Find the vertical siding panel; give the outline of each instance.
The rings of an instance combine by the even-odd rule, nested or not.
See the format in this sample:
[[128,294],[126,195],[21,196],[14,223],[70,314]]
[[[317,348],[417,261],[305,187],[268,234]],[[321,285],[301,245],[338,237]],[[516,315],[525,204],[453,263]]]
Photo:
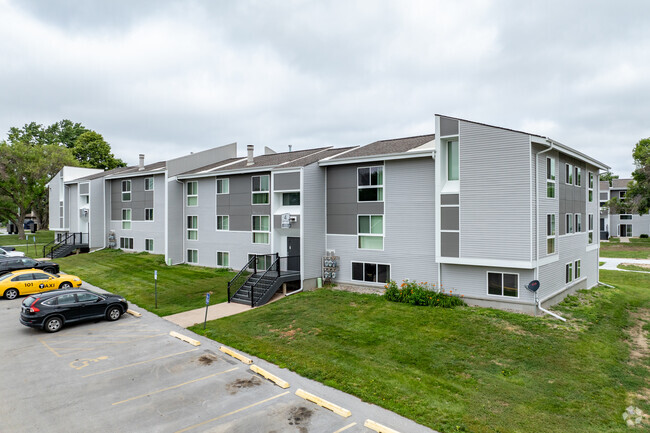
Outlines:
[[325,168],[321,168],[317,163],[303,167],[303,181],[301,199],[303,206],[303,215],[301,215],[302,241],[302,248],[301,253],[303,261],[302,265],[303,271],[302,279],[304,280],[321,277],[321,258],[326,252],[326,236],[325,205],[326,201],[325,192]]

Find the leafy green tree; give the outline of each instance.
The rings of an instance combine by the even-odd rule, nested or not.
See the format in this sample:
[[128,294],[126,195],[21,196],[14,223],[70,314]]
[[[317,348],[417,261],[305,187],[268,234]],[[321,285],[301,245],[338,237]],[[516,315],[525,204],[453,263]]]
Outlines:
[[75,160],[70,149],[57,145],[43,145],[33,144],[28,141],[9,142],[1,141],[0,146],[0,197],[5,197],[0,203],[2,207],[1,213],[8,216],[18,227],[20,239],[24,239],[23,222],[26,216],[38,202],[43,200],[48,194],[46,183],[65,165],[75,165]]
[[600,181],[608,181],[610,188],[612,185],[612,183],[614,179],[618,179],[619,177],[618,175],[614,175],[609,171],[608,171],[605,173],[600,174],[599,179],[600,177]]
[[633,180],[630,184],[626,196],[626,200],[629,204],[630,209],[640,215],[648,213],[650,206],[650,138],[641,139],[635,146],[633,152],[633,156],[636,168],[632,174]]
[[119,167],[123,167],[127,165],[120,159],[115,158],[108,143],[103,139],[102,135],[92,131],[88,131],[81,134],[75,141],[72,150],[75,157],[83,166],[95,168],[100,168],[108,170]]

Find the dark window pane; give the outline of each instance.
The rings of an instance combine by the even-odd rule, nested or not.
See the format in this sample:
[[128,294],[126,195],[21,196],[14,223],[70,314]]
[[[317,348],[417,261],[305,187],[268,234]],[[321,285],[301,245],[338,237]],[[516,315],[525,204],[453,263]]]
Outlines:
[[503,296],[516,297],[518,296],[518,276],[515,274],[503,274]]
[[75,295],[73,294],[65,294],[67,295],[62,295],[58,297],[58,305],[74,304],[75,302]]
[[375,282],[377,281],[376,277],[376,264],[372,263],[365,263],[364,266],[364,280],[368,282]]
[[502,295],[502,274],[498,273],[488,273],[488,294],[495,295]]
[[379,189],[377,188],[365,188],[357,190],[359,191],[359,201],[379,201],[378,197],[378,193]]
[[358,170],[358,185],[361,186],[366,186],[370,185],[370,168],[361,168],[359,169]]
[[255,191],[260,191],[260,178],[258,177],[253,177],[252,180],[252,190]]
[[390,279],[390,266],[388,265],[377,265],[378,273],[377,278],[377,282],[383,283],[387,283]]
[[363,263],[352,262],[352,279],[355,280],[362,281],[364,280],[363,275]]
[[292,193],[283,193],[283,205],[288,206],[300,205],[300,193],[296,192]]

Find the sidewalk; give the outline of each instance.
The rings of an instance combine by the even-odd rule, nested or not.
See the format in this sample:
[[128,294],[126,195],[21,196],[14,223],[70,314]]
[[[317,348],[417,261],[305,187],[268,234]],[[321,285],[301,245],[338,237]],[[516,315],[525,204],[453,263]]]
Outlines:
[[[600,269],[609,270],[614,270],[630,272],[639,272],[643,273],[645,271],[638,271],[626,270],[617,268],[617,266],[624,263],[628,264],[637,265],[643,264],[650,265],[650,259],[642,259],[620,258],[606,258],[600,257],[598,261],[605,262],[604,265],[600,266]],[[650,269],[647,271],[650,272]]]

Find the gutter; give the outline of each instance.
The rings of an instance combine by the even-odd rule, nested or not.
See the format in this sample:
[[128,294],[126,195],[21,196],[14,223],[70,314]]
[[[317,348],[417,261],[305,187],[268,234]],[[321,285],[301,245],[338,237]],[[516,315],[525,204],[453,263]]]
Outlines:
[[[549,295],[542,299],[536,301],[537,305],[537,306],[541,311],[554,317],[561,320],[561,321],[566,322],[566,319],[562,317],[557,314],[550,311],[542,307],[542,303],[551,297],[564,290],[563,288],[563,290],[553,293]],[[537,294],[535,292],[535,298],[537,298]]]
[[303,291],[303,290],[302,286],[301,288],[295,291],[288,293],[283,296],[287,297],[293,295],[297,293],[299,293]]

